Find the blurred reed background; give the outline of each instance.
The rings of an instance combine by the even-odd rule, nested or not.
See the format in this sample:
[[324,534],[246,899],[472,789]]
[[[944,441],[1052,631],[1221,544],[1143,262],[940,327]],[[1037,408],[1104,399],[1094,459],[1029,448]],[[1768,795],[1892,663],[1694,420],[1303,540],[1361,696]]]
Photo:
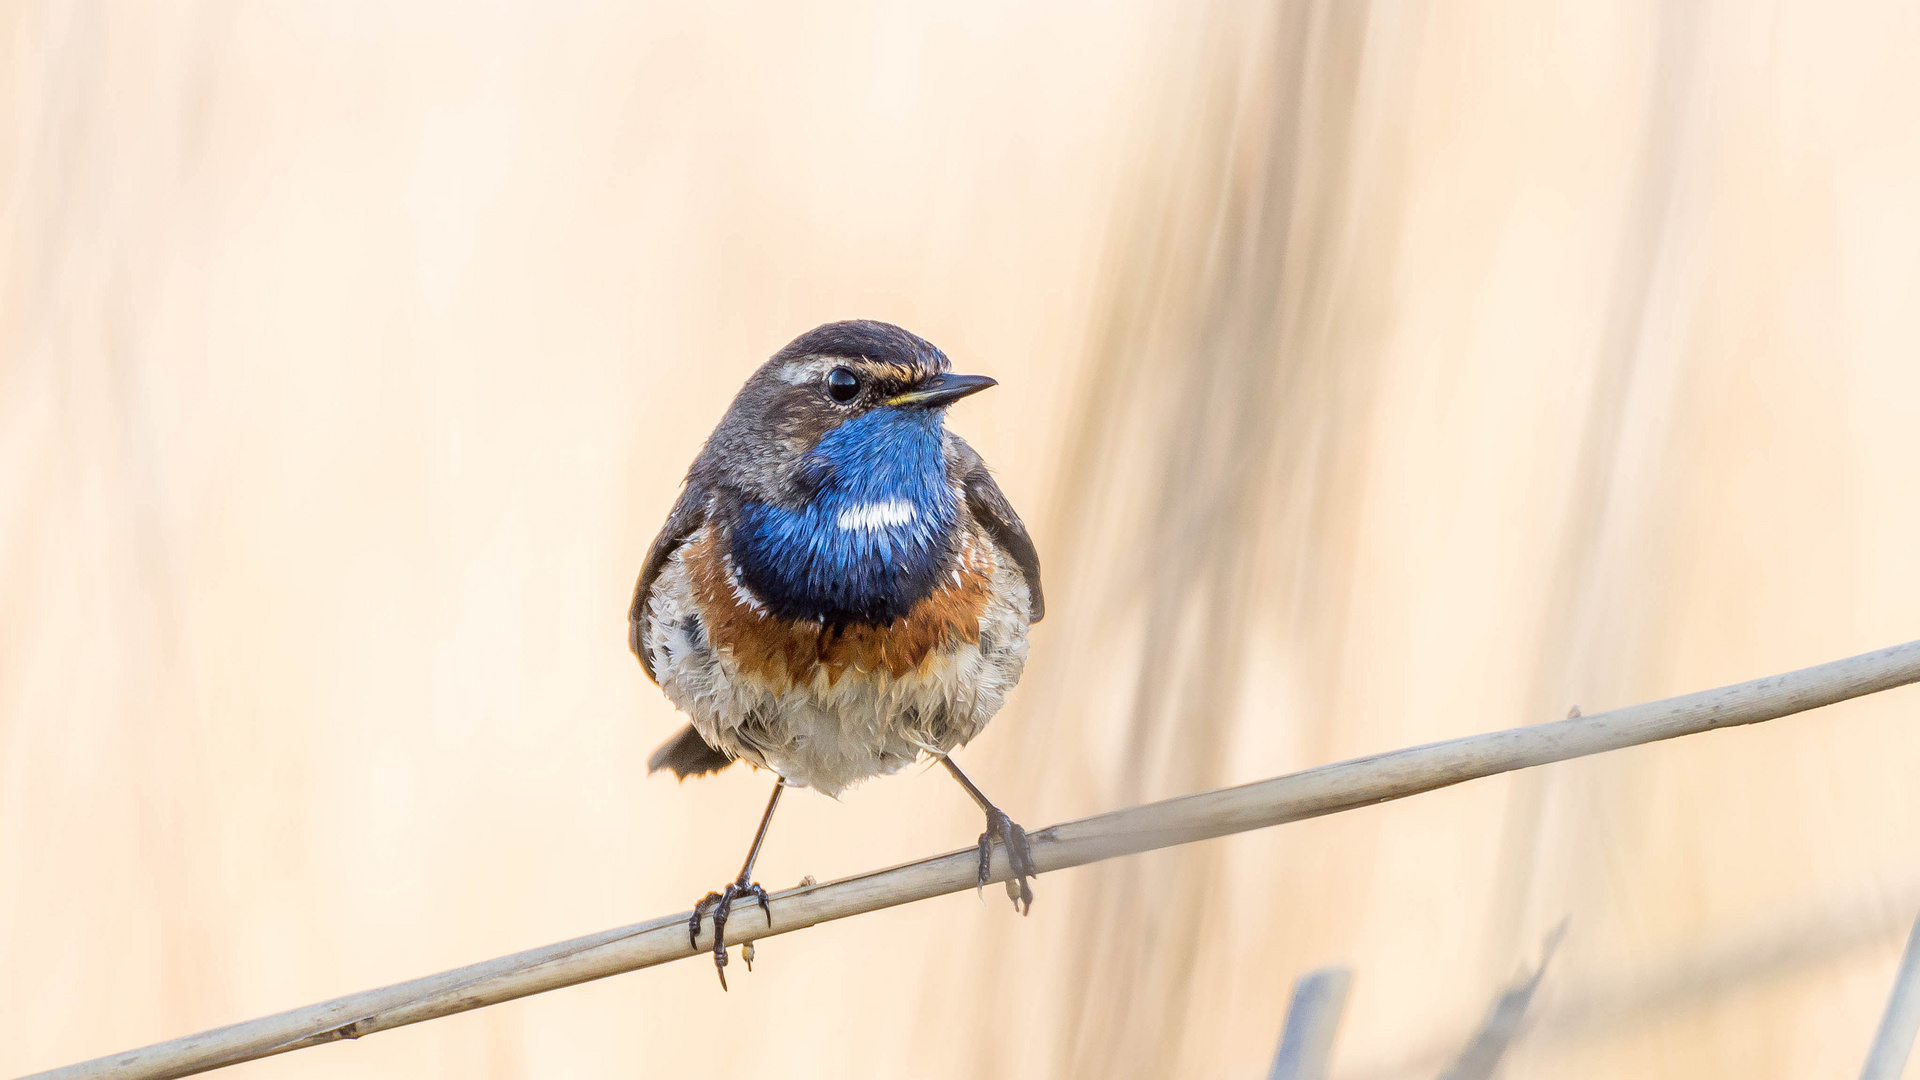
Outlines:
[[[1911,302],[1920,285],[1920,9],[1909,3],[1576,4],[1349,2],[817,5],[189,3],[20,3],[0,11],[0,1075],[51,1066],[679,909],[733,870],[769,782],[744,771],[681,787],[642,771],[675,718],[624,649],[627,590],[695,448],[751,367],[804,328],[854,315],[900,321],[1004,385],[954,412],[1034,529],[1051,601],[1015,702],[962,759],[1028,825],[1395,747],[1722,684],[1920,636],[1920,360]],[[1774,724],[1573,763],[1296,826],[1040,878],[1033,917],[955,896],[774,940],[724,997],[704,963],[681,964],[235,1069],[234,1076],[1260,1077],[1296,974],[1329,961],[1357,969],[1337,1077],[1434,1076],[1561,919],[1570,926],[1509,1075],[1769,1078],[1851,1074],[1864,1055],[1920,885],[1912,691]],[[970,843],[978,817],[945,776],[909,773],[832,800],[791,799],[760,866],[769,886],[851,873]]]

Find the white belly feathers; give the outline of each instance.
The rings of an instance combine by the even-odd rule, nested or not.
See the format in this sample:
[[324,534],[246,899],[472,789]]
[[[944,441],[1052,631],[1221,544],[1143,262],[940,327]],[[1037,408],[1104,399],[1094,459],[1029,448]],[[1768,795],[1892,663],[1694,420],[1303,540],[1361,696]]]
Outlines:
[[674,553],[650,591],[643,640],[661,687],[710,745],[782,776],[790,785],[811,787],[831,796],[866,778],[898,771],[925,753],[944,753],[970,741],[999,709],[1022,673],[1027,651],[1029,591],[1020,571],[988,541],[969,546],[968,557],[989,559],[987,598],[978,615],[978,642],[955,641],[933,650],[917,665],[896,676],[882,665],[845,667],[836,674],[825,664],[802,665],[791,678],[769,678],[763,672],[743,670],[735,649],[709,638],[709,616],[701,608],[688,555],[708,549],[702,528]]

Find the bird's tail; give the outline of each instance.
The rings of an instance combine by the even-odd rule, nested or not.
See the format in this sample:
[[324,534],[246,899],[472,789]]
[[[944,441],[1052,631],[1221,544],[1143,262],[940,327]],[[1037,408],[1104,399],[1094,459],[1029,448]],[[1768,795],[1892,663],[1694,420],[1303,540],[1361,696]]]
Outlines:
[[717,772],[732,764],[734,759],[722,751],[712,747],[702,738],[692,725],[688,723],[657,749],[648,759],[649,774],[664,768],[670,770],[680,779]]

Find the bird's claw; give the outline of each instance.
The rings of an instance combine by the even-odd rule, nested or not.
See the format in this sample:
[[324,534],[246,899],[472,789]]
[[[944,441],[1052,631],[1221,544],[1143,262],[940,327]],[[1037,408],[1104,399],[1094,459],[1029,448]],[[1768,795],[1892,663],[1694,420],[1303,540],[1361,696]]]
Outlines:
[[[713,955],[717,973],[723,990],[728,989],[724,969],[728,962],[726,950],[725,926],[731,914],[734,902],[742,897],[752,897],[757,901],[770,929],[772,925],[768,893],[760,884],[750,881],[737,881],[728,885],[722,890],[710,893],[695,905],[689,921],[689,936],[691,948],[699,949],[698,937],[702,922],[710,913],[713,917],[714,929]],[[751,971],[752,943],[743,946],[743,956]]]
[[1017,911],[1026,914],[1030,912],[1033,895],[1027,879],[1036,875],[1026,831],[1001,811],[994,809],[987,812],[987,829],[980,835],[978,843],[979,857],[977,891],[983,891],[990,878],[993,844],[996,836],[1007,852],[1012,875],[1004,882],[1007,892]]

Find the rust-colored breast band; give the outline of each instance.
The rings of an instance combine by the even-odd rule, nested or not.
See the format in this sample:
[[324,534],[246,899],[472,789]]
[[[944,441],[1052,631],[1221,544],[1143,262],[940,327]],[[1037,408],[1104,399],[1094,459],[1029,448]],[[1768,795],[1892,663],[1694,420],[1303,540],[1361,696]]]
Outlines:
[[990,600],[993,565],[991,547],[983,538],[966,537],[954,567],[939,587],[915,604],[906,616],[887,626],[851,625],[831,628],[817,621],[782,619],[761,608],[733,578],[719,530],[712,530],[685,553],[709,643],[730,654],[742,675],[759,678],[780,690],[811,681],[817,671],[824,668],[831,684],[847,672],[885,672],[897,679],[921,668],[943,651],[962,643],[978,644],[981,616]]

